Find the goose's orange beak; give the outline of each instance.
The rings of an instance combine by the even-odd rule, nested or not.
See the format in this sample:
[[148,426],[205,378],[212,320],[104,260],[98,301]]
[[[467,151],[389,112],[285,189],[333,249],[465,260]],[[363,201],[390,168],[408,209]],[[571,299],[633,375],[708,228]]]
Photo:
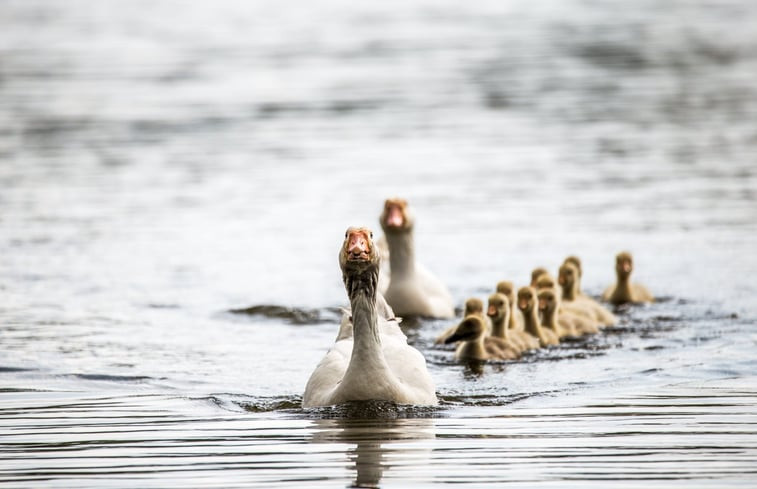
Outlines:
[[348,257],[351,260],[369,260],[370,258],[371,248],[370,241],[364,233],[360,231],[353,231],[348,235],[346,248]]
[[404,224],[404,217],[401,210],[399,206],[395,205],[390,205],[387,210],[388,210],[386,218],[386,225],[390,227],[401,228]]

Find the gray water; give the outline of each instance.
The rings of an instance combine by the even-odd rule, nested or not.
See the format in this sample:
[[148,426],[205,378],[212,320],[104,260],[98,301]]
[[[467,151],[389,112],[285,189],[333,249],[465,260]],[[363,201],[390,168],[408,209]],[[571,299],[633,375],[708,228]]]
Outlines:
[[[452,484],[470,487],[754,487],[757,483],[757,304],[757,28],[757,5],[747,1],[403,1],[219,2],[10,0],[0,3],[0,484],[6,487],[426,487]],[[421,320],[402,324],[412,343],[425,354],[442,404],[432,409],[373,403],[309,410],[299,408],[304,383],[335,337],[339,308],[347,303],[335,257],[346,226],[377,224],[384,198],[407,197],[417,216],[416,241],[420,260],[448,284],[459,307],[469,296],[486,297],[499,279],[523,284],[535,265],[555,270],[565,255],[576,253],[584,259],[584,289],[595,296],[613,281],[614,253],[629,248],[636,258],[634,277],[661,298],[656,304],[619,309],[619,327],[518,360],[475,367],[454,364],[452,352],[432,345],[449,321]]]

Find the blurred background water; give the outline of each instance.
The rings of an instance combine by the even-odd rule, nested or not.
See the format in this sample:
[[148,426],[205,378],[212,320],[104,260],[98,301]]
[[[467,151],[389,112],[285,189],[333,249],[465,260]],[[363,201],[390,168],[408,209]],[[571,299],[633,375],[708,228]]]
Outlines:
[[[755,359],[757,208],[757,4],[738,0],[606,1],[389,1],[360,4],[343,0],[187,3],[175,1],[8,0],[0,3],[0,453],[0,480],[6,487],[204,487],[343,486],[420,487],[454,483],[469,486],[752,486],[757,479],[757,363]],[[432,411],[381,405],[302,411],[299,399],[310,372],[334,340],[339,307],[347,303],[335,257],[347,225],[375,227],[385,197],[405,196],[415,211],[418,258],[448,284],[459,306],[469,296],[485,297],[501,278],[523,284],[535,265],[556,269],[566,254],[579,254],[584,261],[584,289],[595,296],[614,280],[614,253],[629,248],[636,258],[635,277],[663,299],[654,305],[622,309],[619,328],[511,363],[488,365],[479,373],[453,363],[451,352],[431,345],[449,321],[406,322],[409,340],[426,355],[443,406]],[[284,314],[244,315],[228,311],[258,305],[283,306]]]

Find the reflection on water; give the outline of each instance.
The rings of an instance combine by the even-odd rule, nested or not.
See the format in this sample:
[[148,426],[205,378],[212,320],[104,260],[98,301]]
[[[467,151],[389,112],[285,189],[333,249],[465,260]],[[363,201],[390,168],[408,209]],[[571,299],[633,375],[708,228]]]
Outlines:
[[[757,262],[757,84],[757,6],[738,0],[503,2],[317,0],[293,9],[275,2],[230,0],[191,5],[173,0],[117,2],[0,1],[0,453],[0,483],[5,487],[398,487],[461,484],[472,486],[753,486],[755,475],[755,305]],[[584,290],[595,296],[613,281],[614,253],[625,248],[635,253],[635,277],[663,299],[648,306],[618,308],[619,327],[512,361],[469,366],[454,363],[451,350],[432,342],[451,322],[419,319],[401,323],[411,343],[425,354],[442,404],[432,410],[372,403],[302,411],[301,397],[307,377],[333,341],[342,308],[347,303],[335,257],[347,225],[376,226],[382,202],[389,196],[406,196],[416,213],[416,252],[448,284],[458,307],[470,296],[484,297],[504,278],[522,284],[537,264],[555,270],[567,254],[582,256]]]
[[[417,418],[395,419],[366,419],[337,418],[335,419],[316,419],[312,442],[347,445],[346,454],[349,461],[353,464],[354,481],[351,487],[379,487],[384,471],[402,471],[398,466],[403,466],[405,470],[420,465],[430,463],[431,443],[418,444],[413,442],[434,440],[434,425],[432,419]],[[411,480],[406,480],[405,484],[411,484]]]

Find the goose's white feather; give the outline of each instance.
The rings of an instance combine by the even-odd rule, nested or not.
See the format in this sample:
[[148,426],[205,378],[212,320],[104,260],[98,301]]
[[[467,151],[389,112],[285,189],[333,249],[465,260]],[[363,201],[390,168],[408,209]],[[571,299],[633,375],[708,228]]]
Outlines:
[[386,306],[381,295],[376,293],[379,259],[370,237],[370,231],[364,228],[350,228],[346,234],[340,257],[346,287],[350,295],[351,311],[344,311],[337,340],[315,369],[307,383],[303,397],[303,407],[326,406],[357,400],[386,400],[404,404],[436,405],[437,401],[434,383],[426,367],[425,359],[419,351],[407,344],[407,337],[401,332],[396,319],[385,317],[393,314],[390,307]]

